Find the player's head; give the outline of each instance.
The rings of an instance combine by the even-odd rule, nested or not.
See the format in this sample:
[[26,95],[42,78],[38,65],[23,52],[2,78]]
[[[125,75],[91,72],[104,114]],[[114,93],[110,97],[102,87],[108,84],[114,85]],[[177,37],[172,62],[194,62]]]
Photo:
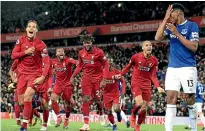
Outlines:
[[56,57],[61,60],[63,60],[65,56],[64,49],[62,48],[57,48],[56,51]]
[[92,45],[94,41],[94,38],[91,36],[87,35],[83,35],[82,37],[81,35],[81,39],[84,47],[88,52],[92,49]]
[[113,58],[109,57],[107,57],[108,62],[111,67],[115,66],[114,65],[114,61]]
[[150,55],[151,55],[152,51],[152,45],[151,41],[146,40],[146,42],[145,40],[142,44],[142,49],[145,54]]
[[174,3],[173,5],[172,3],[172,8],[173,10],[171,14],[171,20],[173,23],[177,23],[179,20],[180,19],[184,17],[184,11],[185,9],[183,5],[178,3]]
[[38,25],[36,21],[34,20],[29,20],[26,27],[27,36],[30,38],[34,38],[36,36],[36,32],[38,32]]

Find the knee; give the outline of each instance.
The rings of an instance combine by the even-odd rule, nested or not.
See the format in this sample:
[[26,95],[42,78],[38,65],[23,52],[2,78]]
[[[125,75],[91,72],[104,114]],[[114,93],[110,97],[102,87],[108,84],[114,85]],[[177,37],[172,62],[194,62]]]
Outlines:
[[147,105],[142,105],[141,107],[141,111],[146,111],[147,109]]
[[175,96],[169,95],[168,94],[166,98],[167,100],[167,104],[176,104],[177,100],[177,97]]
[[22,106],[24,104],[23,100],[19,100],[18,105]]
[[136,106],[142,106],[143,104],[143,100],[140,100],[136,101]]
[[53,102],[57,102],[57,96],[55,94],[51,94],[51,101]]
[[48,101],[47,103],[44,99],[43,102],[43,108],[44,110],[48,109]]
[[193,93],[191,94],[185,94],[185,97],[188,105],[192,105],[195,104],[195,94]]
[[25,94],[24,97],[24,101],[28,101],[31,102],[33,97],[33,95],[29,93],[27,94]]
[[83,96],[83,102],[85,102],[85,103],[90,101],[90,96]]
[[115,106],[114,109],[115,112],[120,112],[121,110],[119,106]]

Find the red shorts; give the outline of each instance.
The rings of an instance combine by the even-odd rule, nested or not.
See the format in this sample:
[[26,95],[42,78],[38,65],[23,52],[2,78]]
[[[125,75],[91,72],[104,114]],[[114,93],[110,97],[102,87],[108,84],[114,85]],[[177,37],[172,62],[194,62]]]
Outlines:
[[82,89],[82,95],[87,96],[91,96],[92,98],[101,99],[100,83],[102,79],[96,79],[85,76],[83,77],[82,78],[82,83],[81,81]]
[[151,88],[145,88],[137,86],[132,86],[131,90],[132,92],[133,98],[135,98],[137,96],[142,96],[142,99],[145,101],[149,102],[151,99],[151,92],[152,92]]
[[14,92],[14,102],[18,102],[18,98],[17,89],[15,89]]
[[103,96],[103,100],[105,109],[111,109],[113,104],[120,104],[120,102],[119,95],[108,95],[104,94]]
[[57,94],[57,95],[62,97],[63,100],[70,101],[70,100],[72,93],[72,87],[73,89],[72,85],[66,85],[68,86],[57,84],[57,82],[54,86],[53,91],[53,93]]
[[36,78],[40,77],[40,75],[34,75],[20,74],[20,72],[18,76],[17,91],[18,95],[20,95],[24,94],[27,88],[27,87],[31,87],[35,90],[41,85],[34,85],[33,82]]

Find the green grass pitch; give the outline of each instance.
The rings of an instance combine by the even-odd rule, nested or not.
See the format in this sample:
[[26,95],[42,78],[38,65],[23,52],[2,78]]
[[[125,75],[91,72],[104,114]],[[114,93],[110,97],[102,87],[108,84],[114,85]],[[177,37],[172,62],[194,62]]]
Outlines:
[[[69,125],[68,129],[64,129],[62,128],[63,124],[61,124],[61,126],[57,128],[56,128],[53,126],[49,126],[47,131],[79,131],[78,129],[84,124],[80,122],[71,122]],[[1,120],[1,131],[19,131],[19,129],[20,127],[16,125],[16,121],[12,119],[13,120]],[[142,131],[164,131],[164,126],[160,125],[142,125],[141,130]],[[90,125],[91,131],[112,131],[112,129],[110,128],[104,127],[97,123],[90,123]],[[134,129],[132,128],[126,128],[126,125],[118,123],[118,131],[134,131]],[[29,131],[40,131],[40,125],[38,122],[37,125],[32,127],[27,130]],[[184,129],[184,126],[174,126],[174,130],[172,131],[190,131]],[[198,127],[198,131],[201,131],[202,127]]]

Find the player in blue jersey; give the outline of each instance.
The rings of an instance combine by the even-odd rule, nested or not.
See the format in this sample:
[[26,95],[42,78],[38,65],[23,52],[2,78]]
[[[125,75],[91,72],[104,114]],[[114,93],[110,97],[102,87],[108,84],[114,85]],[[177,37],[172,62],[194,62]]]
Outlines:
[[[202,111],[202,106],[205,99],[205,88],[199,81],[197,84],[196,94],[196,98],[197,112],[198,116],[199,116],[204,127],[203,126],[202,130],[205,130],[205,118]],[[190,123],[187,127],[184,128],[186,129],[191,129]],[[191,118],[189,116],[189,118],[191,122]]]
[[165,17],[158,29],[155,36],[155,40],[160,41],[167,37],[170,39],[170,47],[169,62],[166,77],[165,84],[165,88],[167,96],[167,104],[165,120],[165,127],[166,131],[173,131],[173,122],[176,115],[176,106],[177,98],[181,85],[185,94],[188,106],[189,112],[191,112],[190,116],[191,118],[191,131],[197,131],[197,126],[196,122],[197,114],[197,108],[195,102],[195,97],[197,81],[197,74],[196,63],[195,52],[197,51],[199,39],[199,31],[198,27],[196,23],[185,19],[184,14],[184,7],[180,4],[176,3],[169,6],[166,13]]

